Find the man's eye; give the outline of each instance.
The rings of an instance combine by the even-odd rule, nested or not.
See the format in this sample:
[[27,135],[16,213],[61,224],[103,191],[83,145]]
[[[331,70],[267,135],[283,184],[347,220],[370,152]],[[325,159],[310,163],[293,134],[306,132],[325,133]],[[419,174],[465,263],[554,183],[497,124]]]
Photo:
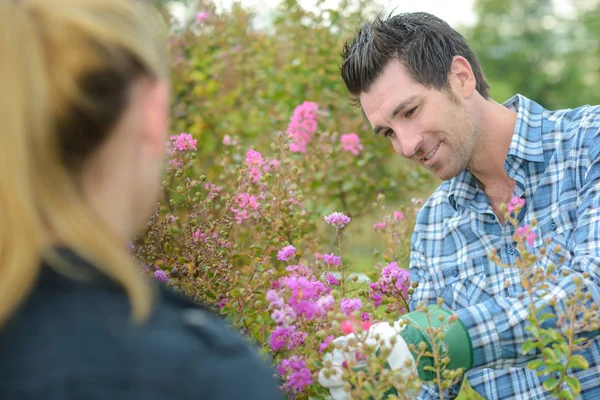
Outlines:
[[391,138],[395,137],[395,134],[393,130],[388,130],[384,132],[383,136],[387,138]]
[[410,117],[415,113],[418,107],[419,106],[416,106],[409,110],[405,113],[405,117],[409,118]]

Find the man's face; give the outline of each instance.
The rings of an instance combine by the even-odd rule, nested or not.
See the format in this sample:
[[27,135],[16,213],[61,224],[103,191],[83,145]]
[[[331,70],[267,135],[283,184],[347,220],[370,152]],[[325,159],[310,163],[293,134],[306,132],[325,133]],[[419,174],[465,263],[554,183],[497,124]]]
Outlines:
[[368,92],[361,93],[359,100],[366,116],[376,134],[388,137],[397,153],[422,165],[443,180],[451,179],[467,168],[478,145],[479,139],[479,130],[475,114],[451,88],[447,90],[431,90],[413,80],[408,71],[400,61],[393,59],[384,69],[381,75],[374,83]]

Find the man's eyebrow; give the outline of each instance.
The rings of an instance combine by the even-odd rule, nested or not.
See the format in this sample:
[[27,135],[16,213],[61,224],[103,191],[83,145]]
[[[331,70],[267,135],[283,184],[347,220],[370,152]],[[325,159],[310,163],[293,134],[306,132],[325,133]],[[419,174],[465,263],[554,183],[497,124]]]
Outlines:
[[[395,107],[390,115],[390,119],[394,118],[397,114],[398,114],[405,108],[416,100],[418,96],[417,95],[413,95],[400,103]],[[376,135],[379,134],[380,129],[381,130],[385,128],[380,126],[376,126],[372,129]]]

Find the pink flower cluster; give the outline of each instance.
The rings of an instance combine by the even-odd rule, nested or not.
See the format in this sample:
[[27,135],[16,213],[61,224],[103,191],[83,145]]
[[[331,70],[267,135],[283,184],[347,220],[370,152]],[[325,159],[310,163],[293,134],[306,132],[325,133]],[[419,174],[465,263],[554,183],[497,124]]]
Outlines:
[[409,271],[400,268],[396,262],[390,262],[381,272],[381,276],[377,282],[370,284],[370,295],[376,307],[382,304],[382,295],[401,297],[406,301],[408,298],[408,291],[410,283]]
[[340,229],[344,227],[351,221],[350,217],[349,217],[342,213],[338,212],[333,212],[333,213],[325,217],[324,218],[325,222],[339,229]]
[[197,140],[193,138],[192,134],[183,133],[178,134],[180,135],[174,135],[170,136],[170,140],[167,144],[167,153],[169,157],[168,168],[173,169],[181,168],[183,164],[181,157],[185,152],[196,150]]
[[262,176],[261,168],[265,163],[265,162],[260,152],[250,149],[246,154],[245,162],[248,166],[249,170],[249,174],[253,183],[257,183]]
[[344,134],[341,136],[342,150],[348,152],[352,153],[353,155],[358,156],[363,149],[363,145],[361,144],[360,139],[355,133],[350,133],[348,134]]
[[215,198],[218,194],[220,192],[221,188],[215,185],[211,182],[207,181],[204,186],[204,189],[208,192],[207,197],[207,199],[211,200]]
[[269,344],[273,351],[278,351],[285,346],[287,350],[291,350],[295,348],[304,343],[304,341],[308,334],[305,332],[300,331],[296,331],[296,327],[292,325],[293,326],[279,326],[275,328],[271,335],[269,339]]
[[235,217],[238,224],[240,224],[246,219],[250,218],[249,211],[257,210],[259,206],[257,201],[256,196],[245,193],[238,193],[234,198],[235,206],[230,208],[233,213]]
[[[309,321],[319,317],[324,317],[334,304],[335,300],[330,294],[331,288],[327,286],[322,282],[309,275],[302,275],[297,273],[290,276],[285,276],[273,283],[273,288],[267,292],[266,298],[270,303],[269,308],[272,312],[271,316],[278,325],[288,326],[294,322],[297,317],[302,317],[306,320]],[[298,271],[304,274],[311,273],[310,269],[306,268]]]
[[290,151],[300,153],[305,153],[307,144],[309,143],[317,129],[317,120],[318,104],[306,101],[296,107],[288,125],[286,132],[292,140],[289,146]]
[[510,201],[507,205],[507,211],[509,214],[513,214],[516,210],[521,210],[521,209],[525,204],[525,199],[523,199],[517,196],[513,196]]
[[343,298],[340,301],[340,306],[342,310],[346,315],[350,315],[353,311],[358,311],[362,308],[362,303],[360,298],[353,298],[349,299]]
[[238,142],[237,139],[232,139],[229,135],[225,135],[222,140],[222,144],[226,146],[237,146]]
[[400,211],[396,211],[394,212],[393,212],[392,216],[386,216],[383,222],[378,222],[374,224],[373,225],[373,229],[377,231],[381,231],[385,230],[386,226],[388,226],[388,224],[395,224],[400,222],[404,220],[404,216],[402,212]]
[[169,151],[169,155],[173,156],[177,152],[183,152],[196,150],[197,140],[193,138],[192,134],[182,133],[178,134],[180,135],[173,135],[170,137],[170,141],[168,149]]
[[200,24],[201,23],[208,19],[210,16],[210,14],[208,12],[204,11],[196,14],[195,19],[196,19],[196,23]]
[[532,231],[531,227],[527,225],[527,226],[518,227],[515,233],[515,239],[519,241],[522,240],[526,241],[529,245],[533,247],[535,238],[536,238],[536,234]]
[[278,252],[277,259],[281,261],[288,261],[294,257],[295,256],[296,248],[292,245],[288,245],[283,248]]
[[341,258],[337,256],[332,253],[333,254],[324,254],[323,257],[324,261],[330,266],[339,266],[341,262]]
[[169,282],[170,279],[169,278],[166,274],[166,272],[160,269],[159,269],[154,272],[154,276],[157,281],[164,283]]
[[297,393],[303,390],[304,387],[312,384],[313,383],[311,371],[306,366],[306,362],[297,356],[293,356],[287,359],[283,359],[277,367],[277,371],[280,376],[284,377],[286,381],[282,387],[285,391],[292,393]]

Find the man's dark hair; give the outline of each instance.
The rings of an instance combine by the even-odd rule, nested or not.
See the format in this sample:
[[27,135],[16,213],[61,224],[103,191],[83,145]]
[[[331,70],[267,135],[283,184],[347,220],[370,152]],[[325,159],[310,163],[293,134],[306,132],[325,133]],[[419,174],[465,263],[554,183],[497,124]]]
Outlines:
[[345,43],[342,54],[343,62],[341,69],[341,74],[348,90],[355,99],[363,92],[367,92],[391,59],[398,59],[408,70],[414,79],[428,88],[434,88],[440,90],[449,88],[448,75],[453,57],[458,55],[464,57],[470,64],[476,79],[476,89],[484,98],[488,98],[489,85],[485,79],[476,56],[463,37],[444,21],[433,15],[423,12],[399,14],[385,18],[378,17],[372,22],[363,23],[355,37]]

